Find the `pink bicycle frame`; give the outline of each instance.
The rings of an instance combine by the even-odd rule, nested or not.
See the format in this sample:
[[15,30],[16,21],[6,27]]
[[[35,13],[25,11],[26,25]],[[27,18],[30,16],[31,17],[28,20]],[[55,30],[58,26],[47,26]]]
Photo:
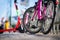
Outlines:
[[[43,18],[41,8],[42,10],[42,0],[38,0],[38,2],[36,8],[38,9],[37,16],[38,14],[38,19],[41,20]],[[35,15],[36,17],[36,10],[34,10],[34,14],[32,18],[33,21],[34,17]],[[45,14],[46,10],[45,12],[46,8],[45,5],[43,11],[45,15],[46,13]]]
[[42,0],[39,0],[38,3],[38,9],[39,7],[38,12],[38,19],[42,19],[41,9],[42,7]]

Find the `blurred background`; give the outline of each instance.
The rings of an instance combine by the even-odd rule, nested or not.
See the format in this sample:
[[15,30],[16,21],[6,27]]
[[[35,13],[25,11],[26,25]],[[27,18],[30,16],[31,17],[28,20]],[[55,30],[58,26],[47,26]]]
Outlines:
[[[10,20],[14,22],[18,21],[17,20],[17,15],[16,10],[14,4],[14,0],[0,0],[0,21],[3,16],[4,18],[4,20],[8,18]],[[20,17],[23,18],[23,15],[26,9],[35,5],[34,3],[39,0],[17,0],[17,2],[19,13]]]

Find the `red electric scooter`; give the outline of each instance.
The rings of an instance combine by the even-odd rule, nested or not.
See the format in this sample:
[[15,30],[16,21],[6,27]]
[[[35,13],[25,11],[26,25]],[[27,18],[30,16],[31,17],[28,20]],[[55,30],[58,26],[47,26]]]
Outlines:
[[[10,32],[12,31],[15,32],[18,30],[20,33],[24,33],[24,27],[21,26],[22,23],[20,22],[22,22],[20,16],[16,16],[19,18],[17,18],[17,22],[14,28],[5,29],[2,27],[3,25],[0,26],[0,34],[2,34],[2,33],[7,31]],[[16,3],[17,3],[17,0],[14,0],[14,4],[16,9],[16,13],[18,14],[18,7]],[[22,28],[23,28],[23,29],[22,30]]]

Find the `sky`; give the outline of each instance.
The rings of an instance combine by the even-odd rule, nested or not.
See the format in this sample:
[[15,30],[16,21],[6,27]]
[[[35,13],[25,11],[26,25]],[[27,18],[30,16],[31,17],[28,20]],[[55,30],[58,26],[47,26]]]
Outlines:
[[[10,14],[11,13],[11,16],[16,16],[17,15],[16,12],[14,4],[14,0],[11,1],[11,12],[10,11],[10,5],[9,7],[10,3],[9,1],[11,0],[0,0],[0,18],[4,17],[8,17]],[[28,5],[27,6],[19,4],[21,3],[21,0],[17,0],[18,3],[17,3],[20,15],[21,14],[23,13],[20,11],[26,11],[27,8],[34,6],[34,3],[38,0],[29,0]],[[21,17],[22,17],[22,16],[21,15]]]

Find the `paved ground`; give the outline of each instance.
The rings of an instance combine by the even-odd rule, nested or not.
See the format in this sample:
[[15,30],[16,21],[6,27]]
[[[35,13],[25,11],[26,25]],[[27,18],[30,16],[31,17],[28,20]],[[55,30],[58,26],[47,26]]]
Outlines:
[[16,33],[11,32],[11,33],[6,32],[2,34],[0,34],[0,40],[60,40],[60,35],[56,35],[50,34],[48,35],[44,35],[40,33],[33,35],[34,34],[24,33],[14,32]]

